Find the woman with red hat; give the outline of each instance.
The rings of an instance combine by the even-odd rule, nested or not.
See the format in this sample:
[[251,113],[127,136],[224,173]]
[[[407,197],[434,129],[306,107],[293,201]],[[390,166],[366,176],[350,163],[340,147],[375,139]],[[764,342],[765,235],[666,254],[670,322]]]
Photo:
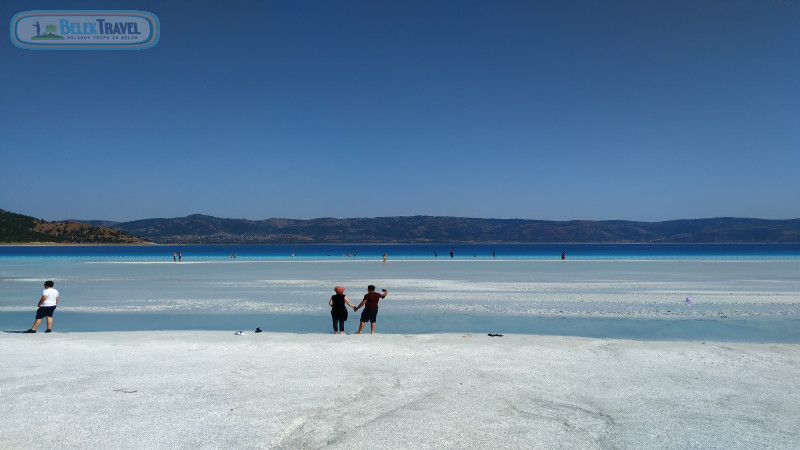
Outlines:
[[336,286],[333,290],[337,293],[331,297],[328,305],[332,307],[331,312],[333,323],[334,334],[344,334],[344,323],[348,317],[348,312],[345,304],[354,307],[354,306],[344,294],[345,288],[341,286]]

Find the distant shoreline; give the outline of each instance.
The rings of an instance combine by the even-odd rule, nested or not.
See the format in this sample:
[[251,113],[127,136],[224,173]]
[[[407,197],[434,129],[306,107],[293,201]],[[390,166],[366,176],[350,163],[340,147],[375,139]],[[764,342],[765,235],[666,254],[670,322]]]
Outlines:
[[90,247],[105,246],[140,246],[163,245],[174,245],[172,244],[160,244],[148,242],[146,243],[81,243],[47,242],[6,242],[0,243],[0,247],[29,246],[86,246]]
[[409,243],[401,242],[363,242],[359,243],[343,242],[317,243],[195,243],[156,243],[152,242],[142,243],[62,243],[52,242],[18,243],[10,242],[0,243],[0,247],[29,246],[83,246],[90,247],[113,246],[233,246],[313,246],[340,245],[356,246],[379,245],[395,245],[414,246],[437,245],[560,245],[656,245],[661,246],[680,245],[796,245],[800,242],[695,242],[687,243],[665,242],[502,242],[487,241],[483,242],[428,242],[424,243],[414,242]]

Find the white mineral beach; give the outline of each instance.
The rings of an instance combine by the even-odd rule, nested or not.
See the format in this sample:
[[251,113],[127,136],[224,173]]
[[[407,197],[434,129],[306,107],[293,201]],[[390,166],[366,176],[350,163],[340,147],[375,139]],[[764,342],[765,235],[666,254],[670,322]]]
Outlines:
[[399,335],[357,335],[252,333],[237,336],[232,332],[196,331],[21,334],[0,332],[0,448],[399,448],[726,448],[799,448],[800,441],[800,345],[708,342],[632,341],[525,335],[463,337],[459,334]]

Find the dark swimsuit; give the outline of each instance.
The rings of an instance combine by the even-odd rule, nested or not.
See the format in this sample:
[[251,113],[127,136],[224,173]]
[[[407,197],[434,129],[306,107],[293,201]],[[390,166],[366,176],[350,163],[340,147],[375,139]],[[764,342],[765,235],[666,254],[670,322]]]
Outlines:
[[331,311],[332,318],[333,322],[333,328],[334,332],[344,332],[344,323],[347,319],[348,315],[347,309],[345,305],[345,295],[337,294],[332,297],[332,301],[333,305]]
[[335,318],[341,320],[347,320],[348,316],[348,311],[345,305],[345,295],[337,294],[332,296],[333,304],[331,311],[331,315]]

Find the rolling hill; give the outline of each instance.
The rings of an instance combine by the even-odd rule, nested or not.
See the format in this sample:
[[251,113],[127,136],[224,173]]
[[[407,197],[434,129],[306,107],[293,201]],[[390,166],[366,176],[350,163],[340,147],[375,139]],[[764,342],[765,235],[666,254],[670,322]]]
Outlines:
[[227,219],[197,214],[176,218],[145,219],[128,222],[86,221],[126,231],[136,236],[158,243],[234,244],[331,243],[457,243],[461,242],[554,243],[785,243],[800,242],[800,219],[788,220],[774,220],[739,218],[718,218],[653,222],[617,221],[548,221],[513,219],[493,219],[423,216],[336,219],[326,218],[303,220],[271,218],[263,220]]
[[0,209],[0,242],[7,243],[59,243],[82,244],[142,244],[148,242],[123,230],[101,227],[75,221],[55,222],[50,222],[19,214],[9,212]]

